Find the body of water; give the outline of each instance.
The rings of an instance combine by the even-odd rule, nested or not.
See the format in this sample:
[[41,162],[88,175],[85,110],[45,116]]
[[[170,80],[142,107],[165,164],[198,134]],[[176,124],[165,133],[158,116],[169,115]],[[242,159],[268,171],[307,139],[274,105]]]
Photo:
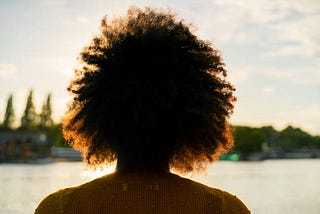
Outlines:
[[[193,176],[190,178],[210,186],[223,189],[238,196],[249,208],[255,214],[281,214],[285,213],[296,214],[320,214],[320,159],[309,159],[307,160],[272,160],[257,162],[235,162],[219,161],[212,165],[205,174]],[[62,188],[81,184],[92,179],[89,173],[80,162],[60,162],[56,163],[39,165],[15,164],[0,164],[0,214],[26,214],[33,213],[35,208],[41,200],[50,193]]]

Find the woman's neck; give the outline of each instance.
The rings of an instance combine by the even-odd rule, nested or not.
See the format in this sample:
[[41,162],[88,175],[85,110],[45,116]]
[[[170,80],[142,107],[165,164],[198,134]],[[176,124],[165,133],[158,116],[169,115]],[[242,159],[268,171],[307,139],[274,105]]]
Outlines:
[[130,159],[132,160],[122,158],[118,158],[116,170],[116,173],[170,173],[169,166],[169,164],[163,161],[162,162],[158,161],[150,160],[143,160],[145,161],[134,159]]

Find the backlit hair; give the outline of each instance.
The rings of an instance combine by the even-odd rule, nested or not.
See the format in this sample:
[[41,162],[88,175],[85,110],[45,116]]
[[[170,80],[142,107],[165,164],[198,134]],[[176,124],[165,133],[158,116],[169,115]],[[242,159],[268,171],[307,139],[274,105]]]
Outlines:
[[232,112],[235,99],[233,95],[234,88],[229,82],[225,80],[226,72],[222,59],[218,51],[212,47],[209,42],[201,40],[191,32],[189,25],[176,19],[175,15],[170,12],[150,8],[140,9],[133,7],[128,10],[126,17],[119,17],[110,21],[105,17],[101,23],[101,32],[93,38],[91,44],[83,49],[79,57],[81,67],[75,71],[75,76],[68,89],[73,97],[63,121],[64,136],[75,149],[82,151],[85,162],[94,167],[114,162],[120,156],[129,156],[144,160],[152,160],[167,161],[173,169],[183,173],[201,169],[216,159],[224,152],[228,151],[233,145],[231,130],[228,119]]

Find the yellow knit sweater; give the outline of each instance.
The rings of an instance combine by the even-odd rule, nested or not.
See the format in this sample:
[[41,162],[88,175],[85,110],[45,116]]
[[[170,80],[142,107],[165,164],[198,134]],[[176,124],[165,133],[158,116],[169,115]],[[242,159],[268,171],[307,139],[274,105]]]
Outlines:
[[40,203],[35,212],[37,214],[87,214],[92,213],[96,214],[119,213],[129,213],[141,214],[148,213],[170,213],[215,214],[233,213],[238,214],[248,214],[250,212],[242,202],[234,196],[222,190],[211,188],[202,184],[183,178],[173,174],[162,174],[150,173],[140,174],[130,173],[107,175],[92,181],[76,187],[63,189],[48,196]]

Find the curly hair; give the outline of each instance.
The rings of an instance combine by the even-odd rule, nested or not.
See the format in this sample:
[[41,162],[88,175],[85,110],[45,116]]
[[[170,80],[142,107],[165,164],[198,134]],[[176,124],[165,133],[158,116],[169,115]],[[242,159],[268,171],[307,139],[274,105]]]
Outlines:
[[179,172],[183,173],[204,169],[207,164],[212,162],[233,146],[231,127],[228,120],[233,110],[233,103],[236,99],[233,95],[234,88],[226,79],[226,72],[224,64],[218,50],[214,49],[209,42],[198,39],[192,32],[189,24],[185,24],[183,20],[177,21],[175,15],[170,12],[158,9],[130,7],[125,17],[119,17],[108,21],[106,17],[101,21],[101,32],[93,38],[91,44],[84,48],[79,57],[81,67],[75,70],[75,77],[71,82],[68,89],[73,98],[68,107],[63,123],[63,132],[66,139],[75,149],[82,151],[84,161],[91,166],[95,167],[114,162],[121,156],[129,156],[146,160],[156,160],[167,161],[171,168]]

